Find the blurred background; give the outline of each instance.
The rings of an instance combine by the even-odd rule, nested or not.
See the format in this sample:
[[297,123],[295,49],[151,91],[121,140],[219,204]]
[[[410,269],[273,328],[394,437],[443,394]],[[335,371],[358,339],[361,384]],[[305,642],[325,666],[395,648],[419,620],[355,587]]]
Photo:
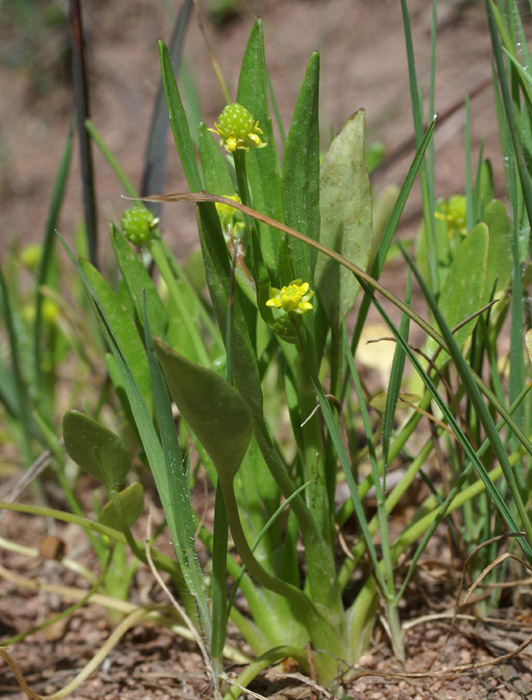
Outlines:
[[[210,126],[225,104],[197,18],[198,12],[231,94],[235,96],[241,59],[253,21],[258,15],[264,19],[266,59],[284,125],[287,130],[309,55],[316,48],[321,53],[321,140],[323,152],[344,121],[357,109],[366,108],[368,145],[382,144],[385,160],[372,177],[377,193],[388,184],[401,182],[414,155],[408,76],[400,0],[199,0],[189,20],[178,81],[192,123],[200,117]],[[43,231],[57,166],[73,113],[68,8],[67,0],[4,0],[0,5],[0,234],[4,253],[8,242],[39,240]],[[134,185],[139,187],[153,106],[160,80],[157,40],[169,40],[182,0],[93,0],[82,3],[92,121]],[[446,197],[464,190],[464,99],[467,92],[473,95],[471,102],[473,158],[484,138],[484,154],[493,161],[496,190],[503,188],[501,160],[491,84],[491,48],[483,1],[438,0],[438,36],[436,66],[436,111],[444,117],[436,132],[436,196]],[[109,220],[119,221],[126,204],[121,198],[123,188],[98,152],[93,148],[100,242],[104,250]],[[419,81],[429,88],[431,1],[409,0]],[[191,206],[174,207],[165,211],[164,230],[173,247],[183,256],[196,245],[195,216]],[[61,217],[61,231],[68,240],[82,219],[79,156],[76,143],[66,202]],[[187,189],[169,133],[167,193]],[[402,233],[418,229],[421,216],[420,200],[416,190],[403,216]],[[524,20],[530,15],[529,3],[521,3]]]

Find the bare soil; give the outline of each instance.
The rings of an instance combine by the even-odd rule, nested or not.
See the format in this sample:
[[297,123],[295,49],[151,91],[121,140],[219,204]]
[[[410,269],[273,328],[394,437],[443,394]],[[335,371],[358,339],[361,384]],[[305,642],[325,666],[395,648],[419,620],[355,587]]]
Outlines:
[[[409,88],[399,0],[266,0],[248,3],[236,21],[217,29],[206,21],[207,32],[231,91],[235,91],[240,61],[255,12],[264,18],[267,60],[284,123],[288,125],[310,51],[319,49],[322,57],[321,118],[323,145],[355,109],[366,108],[368,141],[381,140],[386,146],[390,161],[373,176],[377,193],[390,183],[401,183],[413,156]],[[405,624],[407,663],[403,670],[392,657],[383,627],[376,627],[372,648],[359,662],[366,673],[342,685],[353,700],[512,700],[532,698],[532,663],[527,651],[493,665],[475,667],[503,656],[519,645],[532,630],[532,613],[525,595],[501,610],[498,618],[483,621],[469,615],[470,609],[450,628],[459,573],[435,566],[434,559],[448,556],[440,551],[424,564],[401,613]],[[35,50],[36,62],[13,68],[12,52],[28,38],[17,24],[0,21],[0,242],[0,257],[17,239],[23,244],[41,239],[56,170],[72,113],[71,89],[53,57]],[[165,7],[171,16],[178,2],[157,3],[138,0],[94,1],[83,6],[88,47],[93,121],[130,179],[139,185],[152,106],[159,80],[157,38],[169,39],[171,25]],[[101,665],[71,697],[131,700],[212,697],[199,653],[190,642],[154,625],[140,624],[129,631]],[[483,84],[491,75],[489,34],[482,3],[439,0],[436,111],[442,113]],[[92,604],[76,612],[53,638],[38,632],[11,648],[12,656],[34,693],[48,694],[64,686],[94,654],[114,627],[104,609]],[[0,623],[3,639],[27,629],[73,602],[59,596],[37,593],[0,576]],[[458,109],[439,126],[435,136],[437,197],[464,192],[464,109]],[[211,123],[225,104],[196,22],[192,20],[186,42],[186,65],[198,87],[205,122]],[[473,153],[484,139],[484,155],[492,159],[497,192],[504,193],[503,166],[499,148],[492,88],[484,87],[471,102]],[[10,513],[1,523],[1,537],[34,547],[49,532],[60,534],[69,552],[78,550],[81,535],[79,529]],[[119,220],[123,210],[122,189],[102,157],[95,152],[100,240],[105,251],[109,219]],[[85,584],[52,561],[28,559],[0,549],[0,564],[14,574],[59,585],[80,586]],[[253,691],[269,698],[316,698],[320,694],[282,665],[256,680]],[[409,0],[420,81],[428,88],[431,9],[428,0]],[[175,205],[164,214],[165,234],[182,257],[197,245],[193,208]],[[80,220],[81,204],[79,158],[76,149],[60,228],[69,241]],[[164,599],[143,568],[133,583],[131,600]],[[419,194],[415,191],[404,214],[400,235],[410,237],[418,229],[421,217]],[[170,136],[166,192],[187,189]],[[23,697],[8,666],[0,661],[0,697],[17,700]],[[402,270],[392,265],[385,282],[400,289]],[[39,71],[50,73],[52,87],[37,90]],[[463,666],[466,670],[443,674],[439,671]],[[242,643],[234,635],[230,641],[239,648]]]
[[[346,695],[354,700],[522,700],[532,698],[532,654],[525,649],[515,656],[511,655],[532,634],[532,612],[525,594],[517,606],[504,608],[486,620],[464,607],[453,622],[459,574],[445,563],[448,557],[444,535],[436,537],[420,566],[418,575],[405,597],[401,615],[405,632],[406,665],[402,667],[393,657],[382,625],[376,626],[370,650],[362,655],[353,680],[350,675],[337,679]],[[153,700],[212,698],[212,689],[202,659],[193,643],[166,629],[146,621],[131,628],[87,680],[69,696],[89,700]],[[97,652],[118,624],[104,608],[91,602],[59,623],[31,635],[8,649],[26,683],[37,696],[54,693],[69,683]],[[39,592],[28,587],[33,584],[88,588],[85,580],[51,560],[0,550],[0,627],[3,639],[32,628],[73,603],[68,593]],[[7,513],[2,523],[2,537],[23,545],[37,547],[51,531],[66,545],[66,553],[97,572],[98,566],[79,528],[15,513]],[[258,696],[286,700],[293,698],[331,697],[308,684],[296,664],[286,661],[257,678],[249,688]],[[168,602],[147,568],[141,565],[133,581],[129,595],[130,603],[141,604]],[[0,698],[22,700],[25,696],[16,684],[12,670],[4,663],[0,664]],[[249,651],[233,629],[228,640],[233,647],[244,652]],[[236,678],[240,667],[228,662],[227,672]],[[156,546],[169,549],[163,533]],[[135,534],[141,540],[143,524]]]

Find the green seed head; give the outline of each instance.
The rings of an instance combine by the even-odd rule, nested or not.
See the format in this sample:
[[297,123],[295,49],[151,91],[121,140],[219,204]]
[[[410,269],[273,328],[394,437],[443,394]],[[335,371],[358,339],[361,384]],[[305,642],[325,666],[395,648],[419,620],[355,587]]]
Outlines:
[[42,255],[42,246],[39,244],[28,244],[21,250],[20,255],[20,260],[21,264],[30,269],[35,269],[39,265]]
[[220,142],[229,153],[239,149],[248,151],[252,147],[262,148],[267,144],[261,140],[260,135],[263,133],[249,111],[243,106],[237,103],[232,103],[225,107],[214,126],[215,128],[209,130],[220,136]]
[[125,211],[122,218],[121,224],[123,232],[127,239],[136,246],[141,246],[149,241],[153,237],[153,232],[159,221],[149,210],[142,206],[136,206]]

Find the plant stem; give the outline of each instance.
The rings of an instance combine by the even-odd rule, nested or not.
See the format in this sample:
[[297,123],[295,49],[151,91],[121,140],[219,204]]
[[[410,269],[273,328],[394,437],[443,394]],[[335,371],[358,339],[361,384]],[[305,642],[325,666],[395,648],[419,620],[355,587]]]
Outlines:
[[[342,642],[343,634],[332,626],[330,621],[326,619],[304,592],[287,582],[275,577],[268,573],[256,559],[248,544],[241,525],[232,481],[220,481],[226,506],[228,520],[234,542],[240,556],[249,573],[265,588],[289,600],[293,605],[294,613],[306,626],[309,632],[310,638],[315,648],[328,650],[337,656],[343,654]],[[317,656],[316,663],[321,678],[331,680],[337,673],[337,662],[330,656]]]

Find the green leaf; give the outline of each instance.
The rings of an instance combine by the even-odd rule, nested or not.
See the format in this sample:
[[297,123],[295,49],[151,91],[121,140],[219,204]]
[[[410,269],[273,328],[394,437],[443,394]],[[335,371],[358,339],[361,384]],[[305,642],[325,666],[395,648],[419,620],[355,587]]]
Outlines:
[[238,385],[242,393],[256,418],[262,419],[262,393],[256,353],[252,345],[242,306],[243,302],[240,285],[236,285],[235,294],[231,293],[231,271],[227,247],[221,229],[218,215],[213,204],[199,205],[200,237],[208,287],[219,327],[223,337],[226,337],[228,307],[232,302],[232,327],[233,367]]
[[[254,208],[278,221],[282,220],[281,192],[276,150],[268,104],[268,96],[262,27],[262,22],[259,18],[253,25],[244,56],[239,80],[237,101],[249,110],[263,132],[267,147],[259,149],[251,149],[246,155],[246,167],[250,185]],[[266,225],[258,225],[263,255],[271,277],[276,280],[279,249],[279,235]]]
[[[520,524],[526,532],[526,539],[519,536],[519,542],[528,560],[532,562],[532,527],[520,493],[516,483],[516,479],[497,428],[481,393],[482,380],[475,380],[475,376],[459,349],[455,336],[451,331],[428,288],[407,254],[403,253],[417,280],[440,329],[468,396],[492,446],[494,452],[501,466],[512,495],[512,500],[519,514]],[[431,392],[468,457],[473,461],[476,470],[500,513],[505,520],[510,531],[516,532],[520,529],[502,496],[490,479],[483,464],[477,457],[468,439],[456,421],[453,414],[433,389],[430,379],[427,374],[423,381]],[[398,341],[402,344],[411,360],[414,356],[408,346],[398,334],[392,329]],[[516,434],[515,422],[508,415],[506,419]],[[476,226],[463,243],[468,240],[477,228]],[[414,357],[413,364],[417,367],[419,363]],[[497,405],[493,396],[492,403]],[[485,387],[483,393],[488,395]]]
[[121,339],[123,354],[147,405],[151,406],[152,402],[149,372],[144,348],[133,321],[110,287],[97,270],[86,259],[80,259],[78,263],[95,291],[103,308],[115,335]]
[[[319,195],[320,164],[319,144],[319,54],[314,52],[309,61],[304,79],[298,97],[286,143],[281,178],[281,191],[284,219],[286,224],[315,240],[319,240],[320,226]],[[311,282],[317,252],[301,241],[292,240],[290,243],[295,277]]]
[[484,220],[487,225],[489,233],[489,240],[484,298],[484,303],[488,303],[493,291],[497,292],[505,290],[511,281],[513,262],[511,239],[511,224],[503,202],[494,199],[485,209]]
[[170,123],[176,146],[187,181],[192,192],[196,192],[202,190],[202,182],[196,160],[194,148],[187,119],[177,86],[169,53],[165,43],[160,40],[159,44],[162,78],[169,114]]
[[[485,286],[489,237],[487,225],[481,222],[467,235],[459,246],[454,259],[450,267],[443,286],[439,302],[440,311],[449,328],[453,328],[482,307]],[[475,318],[457,330],[453,335],[457,345],[462,346],[470,336],[477,322]],[[429,338],[428,351],[430,355],[436,348],[435,342]],[[448,355],[444,354],[438,358],[441,362],[446,359]]]
[[485,208],[489,202],[491,202],[494,196],[493,171],[491,163],[489,159],[485,159],[482,163],[480,171],[480,176],[478,185],[479,197],[479,205],[482,199]]
[[171,394],[184,418],[193,430],[211,458],[216,468],[220,479],[231,483],[247,450],[253,433],[253,419],[245,401],[237,390],[224,379],[210,370],[201,367],[172,351],[173,350],[159,339],[154,339],[156,352],[162,367]]
[[[362,269],[366,268],[370,256],[372,240],[372,205],[370,184],[365,161],[365,110],[359,110],[344,125],[332,143],[323,162],[320,175],[320,185],[321,243],[338,252]],[[352,306],[359,289],[359,285],[353,274],[325,255],[319,253],[316,266],[315,278],[320,300],[332,325],[336,325],[344,318]]]
[[153,282],[150,276],[132,248],[115,226],[111,223],[111,238],[117,261],[134,304],[136,316],[142,323],[142,290],[145,290],[149,322],[153,333],[164,338],[168,325],[168,319],[166,311]]
[[199,149],[206,191],[224,196],[235,194],[235,185],[231,177],[228,164],[223,154],[222,150],[203,122],[199,125]]
[[114,433],[90,417],[80,412],[73,410],[66,413],[63,419],[63,431],[65,448],[70,457],[85,471],[104,484],[109,491],[118,488],[124,480],[130,468],[131,461],[129,453],[121,439]]
[[[141,482],[134,482],[120,492],[119,496],[121,503],[123,512],[127,526],[130,527],[137,521],[143,511],[144,503],[144,490]],[[122,520],[115,507],[112,501],[108,501],[103,507],[98,519],[100,523],[117,530],[122,531]]]
[[[194,345],[189,335],[184,332],[184,326],[181,315],[175,303],[174,299],[170,296],[167,303],[169,322],[166,339],[173,349],[179,353],[189,358],[195,358],[196,356]],[[181,280],[176,280],[176,285],[182,297],[185,306],[189,309],[194,309],[196,302],[193,291]],[[161,334],[155,333],[152,335],[161,337]]]
[[[190,503],[186,508],[186,501],[177,502],[182,493],[174,486],[179,483],[180,475],[178,468],[170,472],[167,468],[169,457],[164,451],[152,421],[152,417],[125,356],[122,337],[118,336],[111,324],[101,299],[88,277],[59,233],[60,240],[73,264],[76,268],[91,299],[112,353],[113,360],[120,375],[124,391],[149,464],[152,471],[165,514],[170,534],[184,577],[177,582],[187,613],[196,620],[198,609],[206,636],[210,634],[210,617],[203,589],[203,576],[198,562],[193,552],[193,543],[189,542],[189,529],[186,524],[190,509]],[[143,314],[145,332],[149,322]],[[191,593],[194,597],[198,607],[192,606]]]

